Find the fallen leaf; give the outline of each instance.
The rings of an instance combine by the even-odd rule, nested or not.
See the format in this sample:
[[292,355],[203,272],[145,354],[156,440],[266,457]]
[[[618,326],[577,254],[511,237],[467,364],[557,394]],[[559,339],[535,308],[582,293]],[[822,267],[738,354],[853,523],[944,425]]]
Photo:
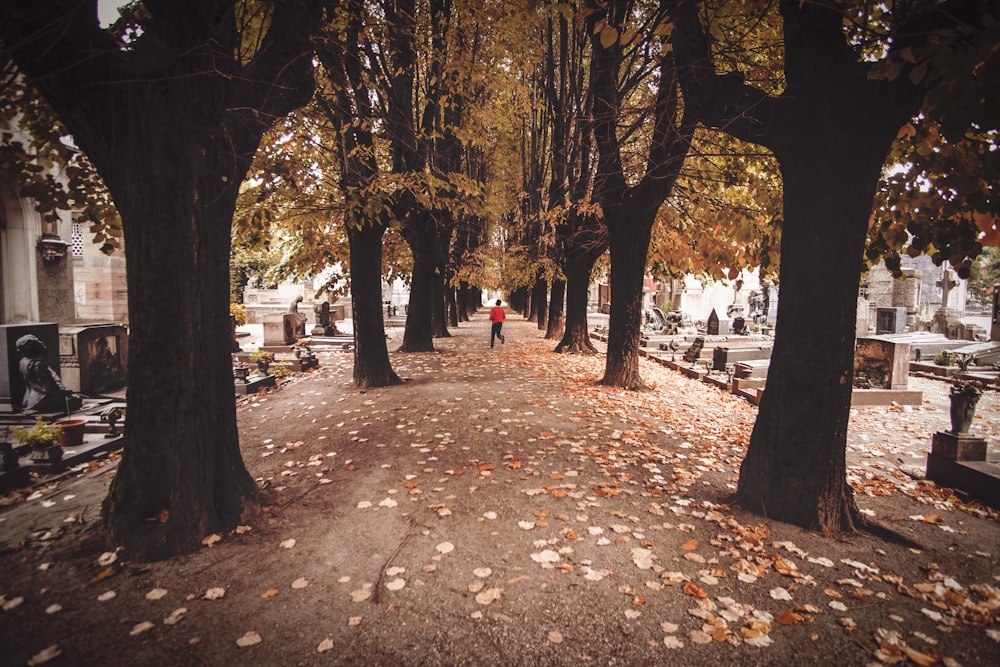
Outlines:
[[665,647],[671,649],[679,649],[684,647],[684,644],[676,636],[670,635],[663,638],[665,639],[663,641]]
[[447,554],[452,552],[455,548],[453,544],[449,542],[442,542],[435,547],[436,551],[442,554]]
[[99,566],[105,567],[112,564],[117,561],[119,549],[114,550],[116,551],[106,552],[102,553],[99,557],[97,562]]
[[560,560],[560,555],[556,552],[548,549],[536,553],[532,553],[530,557],[534,562],[543,563],[553,563]]
[[301,589],[306,587],[309,585],[309,581],[305,577],[301,577],[291,582],[291,589]]
[[151,629],[156,626],[152,622],[144,621],[133,626],[130,632],[130,636],[136,636]]
[[220,587],[214,587],[208,589],[203,596],[204,599],[209,600],[217,600],[222,598],[225,594],[225,589]]
[[235,641],[238,647],[249,647],[261,643],[263,638],[255,631],[249,631]]
[[688,635],[689,639],[694,643],[703,645],[712,643],[713,640],[711,635],[699,630],[691,630]]
[[210,547],[221,540],[221,534],[214,533],[207,536],[202,540],[202,544]]
[[405,579],[399,578],[395,578],[386,583],[385,585],[387,589],[392,591],[396,591],[400,590],[405,587],[406,583]]
[[89,583],[96,583],[101,581],[111,576],[114,572],[114,567],[108,567],[90,579]]
[[58,645],[51,645],[38,653],[31,658],[27,662],[28,667],[33,667],[44,664],[61,655],[61,650]]
[[472,571],[475,577],[481,578],[485,578],[489,577],[492,573],[491,568],[485,567],[480,567],[482,568],[477,568]]
[[63,609],[62,605],[58,604],[53,604],[45,609],[45,614],[53,614],[57,613]]
[[353,616],[348,618],[348,626],[351,627],[360,625],[363,619],[363,616]]
[[556,644],[561,644],[564,639],[562,634],[559,631],[553,630],[548,633],[548,639],[551,643]]
[[182,607],[174,610],[168,617],[164,619],[164,624],[169,625],[174,625],[183,619],[184,615],[188,612],[187,608]]
[[351,592],[350,596],[353,602],[361,602],[368,599],[371,596],[372,592],[370,588],[362,588]]
[[[686,582],[683,588],[683,593],[687,595],[702,598],[707,598],[708,594],[702,589],[692,582]],[[702,643],[697,641],[692,638],[692,641],[696,641],[696,643]]]
[[265,591],[261,596],[262,599],[267,599],[275,596],[279,593],[278,589],[273,589],[273,588]]
[[488,605],[501,598],[501,591],[497,588],[489,588],[476,595],[475,599],[478,604],[483,605]]
[[641,611],[632,609],[626,609],[624,612],[625,617],[633,620],[638,618],[642,615]]
[[331,650],[334,646],[333,640],[329,638],[325,638],[317,647],[317,652],[322,653]]
[[782,625],[795,625],[805,620],[805,617],[791,610],[787,610],[774,617],[774,621]]
[[675,633],[679,629],[679,625],[673,623],[667,622],[661,622],[660,626],[662,631],[666,634],[671,634]]
[[98,601],[103,602],[109,601],[117,596],[117,592],[110,590],[104,593],[100,594],[97,598]]
[[280,542],[279,547],[286,549],[291,549],[296,544],[296,540],[294,538],[290,538]]
[[686,542],[682,544],[680,548],[685,551],[691,551],[696,550],[699,542],[695,539],[691,539]]
[[777,587],[770,590],[769,594],[772,599],[782,601],[792,601],[792,596],[785,588]]
[[146,593],[145,598],[148,600],[158,600],[163,598],[168,594],[168,590],[161,588],[155,588]]

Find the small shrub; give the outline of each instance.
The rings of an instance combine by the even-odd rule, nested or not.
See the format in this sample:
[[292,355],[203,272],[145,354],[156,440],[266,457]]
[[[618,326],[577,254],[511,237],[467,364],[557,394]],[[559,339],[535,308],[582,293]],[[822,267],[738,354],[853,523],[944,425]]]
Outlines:
[[230,303],[230,314],[235,316],[235,321],[237,326],[242,326],[248,324],[248,318],[244,304]]

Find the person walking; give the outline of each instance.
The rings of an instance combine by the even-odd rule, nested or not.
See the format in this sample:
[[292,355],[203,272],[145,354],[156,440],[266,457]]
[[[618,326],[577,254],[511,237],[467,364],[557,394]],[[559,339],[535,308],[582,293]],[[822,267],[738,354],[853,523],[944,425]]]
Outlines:
[[500,339],[501,344],[505,344],[505,339],[501,332],[503,324],[505,320],[505,312],[501,304],[501,300],[497,299],[495,304],[490,311],[490,320],[492,324],[490,343],[492,349],[496,338]]

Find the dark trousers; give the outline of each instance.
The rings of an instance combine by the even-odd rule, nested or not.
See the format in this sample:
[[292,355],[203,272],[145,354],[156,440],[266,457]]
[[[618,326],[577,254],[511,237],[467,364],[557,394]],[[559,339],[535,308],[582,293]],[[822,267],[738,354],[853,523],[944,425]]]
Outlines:
[[492,324],[490,346],[494,347],[495,338],[499,338],[503,343],[504,338],[501,332],[503,324],[503,322],[495,322]]

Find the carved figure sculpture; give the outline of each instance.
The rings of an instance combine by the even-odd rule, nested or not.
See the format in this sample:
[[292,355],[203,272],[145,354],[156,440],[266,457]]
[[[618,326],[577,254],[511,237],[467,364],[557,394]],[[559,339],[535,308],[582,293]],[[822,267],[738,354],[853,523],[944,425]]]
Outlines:
[[306,316],[298,312],[298,306],[303,300],[303,296],[299,295],[292,301],[289,307],[288,313],[295,316],[295,324],[293,333],[294,335],[293,340],[306,336],[306,324],[307,320]]
[[22,412],[53,412],[76,409],[82,405],[82,398],[64,387],[60,377],[50,366],[47,360],[47,351],[43,342],[31,333],[19,338],[15,344],[15,349],[21,357],[19,364],[20,373],[26,389],[22,401]]

